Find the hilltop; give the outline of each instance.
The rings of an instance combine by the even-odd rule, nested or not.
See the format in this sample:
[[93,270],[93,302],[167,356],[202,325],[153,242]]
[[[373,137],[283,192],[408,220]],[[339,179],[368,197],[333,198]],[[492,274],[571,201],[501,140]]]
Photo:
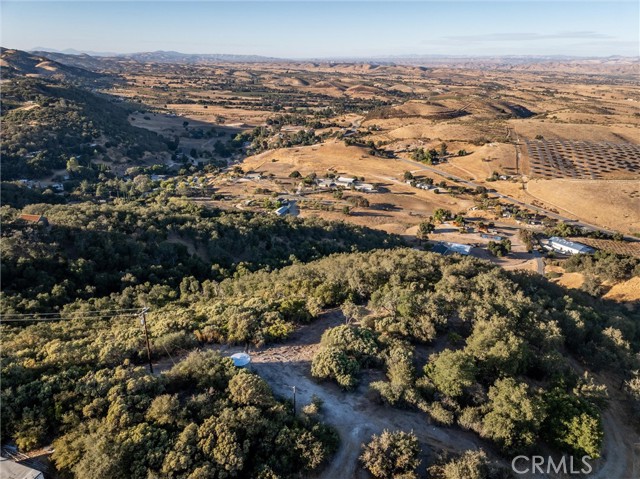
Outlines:
[[90,167],[92,162],[100,162],[108,165],[116,161],[126,161],[128,157],[138,159],[147,151],[158,151],[163,145],[156,134],[130,125],[128,115],[135,109],[134,105],[118,102],[114,98],[92,92],[77,86],[52,80],[17,75],[3,81],[3,92],[1,101],[3,130],[1,145],[4,181],[19,178],[38,179],[52,175],[55,170],[64,170],[72,157],[78,163],[78,167]]
[[53,79],[63,81],[80,81],[84,82],[91,81],[96,81],[104,78],[103,74],[74,66],[62,64],[45,56],[12,49],[0,48],[0,65],[3,71],[3,78],[29,77]]

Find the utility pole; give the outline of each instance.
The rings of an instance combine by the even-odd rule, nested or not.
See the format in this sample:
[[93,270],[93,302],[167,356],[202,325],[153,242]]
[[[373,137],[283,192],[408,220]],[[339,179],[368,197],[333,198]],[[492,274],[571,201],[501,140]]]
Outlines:
[[153,369],[151,355],[151,351],[149,338],[146,319],[146,314],[149,308],[145,308],[140,312],[141,318],[141,323],[143,326],[145,336],[147,353],[148,357],[148,362],[150,373],[153,374]]
[[296,386],[292,386],[293,394],[293,414],[295,417],[296,413]]

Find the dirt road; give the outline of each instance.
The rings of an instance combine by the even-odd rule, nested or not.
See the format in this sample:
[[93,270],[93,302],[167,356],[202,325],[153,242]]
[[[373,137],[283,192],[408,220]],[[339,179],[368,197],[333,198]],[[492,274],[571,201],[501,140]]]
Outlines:
[[318,348],[321,335],[325,329],[342,323],[343,319],[339,312],[330,312],[314,323],[301,329],[296,336],[287,344],[253,352],[251,368],[267,381],[278,396],[292,398],[292,386],[296,387],[297,405],[309,404],[314,395],[323,400],[322,413],[323,420],[337,429],[341,439],[341,445],[334,459],[319,477],[329,479],[347,479],[365,477],[357,466],[362,443],[367,442],[372,434],[380,434],[385,429],[415,431],[424,450],[447,450],[476,449],[485,443],[472,434],[457,430],[437,427],[431,424],[427,416],[418,412],[396,409],[377,404],[367,395],[368,383],[372,380],[378,380],[384,377],[379,371],[363,372],[360,388],[356,391],[346,393],[333,383],[318,383],[310,377],[311,360]]
[[[367,393],[369,381],[383,379],[384,375],[379,371],[363,371],[361,384],[355,392],[344,392],[334,383],[319,383],[310,377],[311,361],[319,346],[320,338],[325,329],[341,324],[343,320],[340,311],[332,311],[324,314],[311,324],[300,328],[287,343],[268,346],[257,350],[250,350],[252,361],[249,368],[267,381],[276,395],[291,400],[293,392],[292,387],[296,386],[296,401],[299,411],[303,405],[311,403],[314,394],[323,401],[322,420],[332,426],[338,431],[341,441],[340,448],[330,464],[319,474],[318,479],[357,479],[369,477],[358,467],[358,458],[361,452],[361,445],[369,440],[372,434],[380,434],[384,429],[414,431],[418,438],[426,457],[432,456],[436,450],[458,451],[462,449],[492,448],[474,434],[459,430],[434,426],[424,413],[387,407],[374,402]],[[242,346],[212,346],[226,356],[244,350]],[[172,360],[163,360],[153,366],[157,374],[173,366]]]
[[[368,384],[372,381],[383,379],[384,375],[379,371],[364,371],[361,376],[361,384],[355,392],[345,392],[333,383],[315,381],[310,375],[311,362],[318,349],[321,336],[326,329],[343,323],[343,317],[339,311],[333,310],[323,314],[314,322],[298,329],[286,343],[270,345],[256,350],[249,350],[252,360],[250,368],[267,381],[276,395],[285,399],[291,399],[295,385],[297,409],[311,402],[314,395],[322,399],[321,418],[337,430],[341,440],[339,449],[331,462],[316,479],[363,479],[368,477],[357,464],[362,444],[368,441],[372,434],[380,434],[384,429],[412,431],[417,435],[424,454],[422,468],[434,459],[436,451],[447,450],[452,452],[483,447],[495,459],[493,446],[472,433],[458,429],[435,426],[425,413],[388,407],[376,403],[368,393]],[[632,452],[637,436],[623,420],[624,416],[614,403],[603,416],[605,435],[603,456],[594,466],[595,471],[587,477],[591,479],[632,479],[633,456]],[[218,350],[225,355],[244,351],[244,347],[215,345],[208,348]],[[167,359],[153,365],[157,374],[170,368],[174,361]],[[518,475],[523,479],[533,478],[552,478],[553,474]],[[500,464],[509,469],[511,462],[500,460]]]

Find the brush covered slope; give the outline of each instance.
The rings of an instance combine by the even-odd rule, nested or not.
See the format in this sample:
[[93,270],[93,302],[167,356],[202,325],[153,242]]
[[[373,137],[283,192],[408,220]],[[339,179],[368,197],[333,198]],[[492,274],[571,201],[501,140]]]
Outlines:
[[[361,379],[360,369],[380,368],[389,378],[368,385],[388,406],[416,409],[439,423],[473,431],[508,457],[547,443],[555,450],[599,457],[603,438],[602,412],[607,404],[606,387],[594,379],[593,372],[604,371],[621,379],[629,379],[637,365],[638,333],[634,318],[617,304],[600,302],[552,285],[540,276],[509,272],[473,258],[449,257],[406,249],[335,255],[306,264],[296,264],[272,271],[262,270],[217,281],[184,276],[178,289],[132,295],[130,287],[98,302],[104,309],[152,303],[149,319],[155,355],[210,343],[266,343],[285,340],[298,326],[314,321],[325,310],[341,306],[353,323],[326,330],[310,372],[318,377],[333,378],[349,389]],[[171,477],[186,477],[205,461],[213,468],[228,468],[229,455],[218,450],[223,442],[232,454],[237,477],[250,477],[263,467],[275,467],[261,449],[260,433],[270,425],[245,425],[261,408],[278,407],[272,400],[259,379],[241,376],[251,384],[234,393],[223,362],[205,374],[198,363],[220,359],[192,357],[158,380],[129,365],[143,359],[137,323],[128,317],[114,317],[107,321],[92,321],[85,313],[97,307],[96,301],[78,299],[65,307],[65,321],[27,326],[3,326],[3,435],[14,438],[21,447],[34,447],[56,437],[55,464],[75,477],[99,477],[89,474],[108,456],[109,471],[122,471],[131,464],[130,448],[137,447],[136,467],[126,476],[143,478],[160,472],[171,456],[185,456],[182,471]],[[274,441],[293,441],[301,451],[304,467],[311,469],[331,454],[331,435],[313,424],[279,415],[296,437]],[[195,389],[212,381],[223,384],[215,389],[217,398],[233,410],[211,405]],[[217,443],[199,434],[207,428],[217,432]],[[223,379],[198,376],[222,370]],[[218,424],[211,416],[231,421]],[[100,437],[98,449],[88,447]],[[138,399],[128,406],[131,393]],[[109,394],[95,396],[96,389]]]
[[36,78],[17,77],[3,81],[3,90],[1,103],[3,130],[1,149],[3,160],[3,179],[37,179],[52,175],[56,170],[75,169],[89,166],[93,161],[108,165],[116,158],[140,159],[146,151],[159,151],[167,147],[158,135],[147,130],[129,125],[128,114],[135,110],[135,106],[117,102],[113,98],[70,84]]

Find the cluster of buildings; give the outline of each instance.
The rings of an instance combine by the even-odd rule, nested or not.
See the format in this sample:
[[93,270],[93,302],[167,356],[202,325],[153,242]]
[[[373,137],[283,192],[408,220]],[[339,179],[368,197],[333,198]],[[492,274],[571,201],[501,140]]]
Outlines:
[[[566,255],[587,254],[591,254],[595,253],[595,249],[582,243],[572,241],[558,237],[552,237],[541,244],[547,250]],[[462,255],[469,255],[473,247],[478,245],[471,245],[449,242],[437,242],[431,251],[445,255],[450,255],[456,253]],[[497,242],[501,241],[503,238],[502,236],[486,234],[481,234],[482,238]]]
[[358,191],[372,193],[377,191],[374,185],[372,184],[361,182],[354,178],[341,176],[336,178],[325,178],[316,180],[316,184],[319,188],[326,189],[338,188],[351,189]]
[[[61,183],[53,183],[48,185],[44,185],[38,181],[26,179],[19,179],[18,182],[30,189],[36,188],[41,189],[48,187],[57,192],[64,192],[64,185]],[[65,175],[65,180],[69,179],[68,175]]]
[[431,190],[435,193],[447,193],[446,189],[439,187],[435,186],[435,185],[422,182],[417,182],[414,180],[410,180],[405,183],[413,187],[427,191]]
[[415,182],[415,180],[409,180],[405,183],[411,186],[415,187],[419,189],[428,190],[435,189],[436,187],[431,184],[429,184],[421,182]]

